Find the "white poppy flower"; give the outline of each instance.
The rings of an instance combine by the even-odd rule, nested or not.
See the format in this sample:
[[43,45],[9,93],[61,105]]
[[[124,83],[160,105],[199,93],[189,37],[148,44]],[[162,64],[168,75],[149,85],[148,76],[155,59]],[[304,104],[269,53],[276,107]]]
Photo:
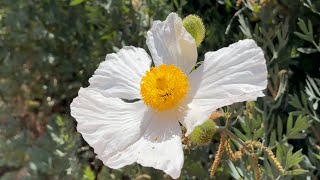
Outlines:
[[[265,95],[261,91],[265,89],[267,82],[267,71],[263,53],[253,40],[242,40],[218,51],[206,53],[204,63],[191,73],[197,59],[197,48],[194,40],[182,25],[182,21],[176,13],[171,13],[165,21],[155,21],[147,34],[147,42],[152,58],[148,55],[144,49],[133,47],[125,47],[117,53],[108,54],[90,79],[89,87],[80,89],[79,94],[73,101],[71,105],[71,115],[78,121],[77,129],[83,137],[106,166],[117,169],[136,162],[144,166],[151,167],[162,170],[173,178],[179,178],[184,160],[181,138],[181,128],[179,122],[187,129],[186,135],[190,134],[196,126],[201,124],[207,120],[212,112],[218,108],[237,102],[254,100]],[[152,61],[155,67],[150,68]]]

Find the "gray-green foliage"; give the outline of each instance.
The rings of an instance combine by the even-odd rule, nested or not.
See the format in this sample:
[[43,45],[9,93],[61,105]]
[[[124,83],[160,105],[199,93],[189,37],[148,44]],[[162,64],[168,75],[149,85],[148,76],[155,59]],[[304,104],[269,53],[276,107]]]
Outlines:
[[[309,20],[319,18],[319,15],[315,9],[319,9],[319,3],[310,1],[300,3],[291,1],[270,1],[266,4],[260,4],[253,5],[247,2],[246,8],[250,9],[253,13],[251,17],[245,14],[239,15],[240,28],[244,35],[257,41],[265,52],[269,74],[268,94],[264,99],[263,105],[254,107],[256,111],[261,113],[264,131],[258,138],[272,150],[276,149],[276,157],[285,170],[285,176],[279,174],[266,159],[266,155],[262,156],[263,164],[262,173],[272,179],[277,178],[281,178],[290,179],[297,175],[301,175],[311,177],[317,177],[319,172],[315,170],[319,163],[311,164],[317,161],[313,156],[308,155],[307,150],[311,151],[315,154],[319,154],[319,134],[316,129],[319,125],[317,106],[318,102],[319,76],[319,66],[316,59],[319,57],[319,45],[315,39],[319,37],[319,31],[314,32],[315,26],[319,27],[317,21]],[[248,135],[256,135],[260,131],[248,132],[254,128],[249,128],[250,123],[246,122],[244,127],[243,121],[239,121],[244,132]],[[277,9],[279,15],[285,13],[284,17],[263,16],[267,13],[271,13],[269,8]],[[255,138],[244,136],[239,128],[233,127],[234,132],[244,140],[249,138],[255,140]],[[254,16],[258,16],[260,21],[252,24],[248,20]],[[312,14],[306,9],[301,10],[299,7],[302,3],[314,12]],[[314,64],[313,69],[305,65],[305,59],[309,59],[308,63]],[[307,25],[303,19],[309,18]],[[308,45],[303,41],[311,42],[313,44]],[[260,119],[260,115],[256,117],[255,122]],[[290,25],[295,23],[299,26]],[[252,7],[257,5],[258,9]],[[301,71],[299,66],[303,66]],[[315,77],[310,78],[310,74]]]
[[[227,0],[222,1],[202,0],[198,1],[176,0],[172,1],[154,0],[58,0],[1,0],[0,5],[0,179],[22,178],[27,179],[135,179],[170,179],[160,171],[135,164],[118,170],[113,170],[103,166],[102,162],[96,159],[92,150],[75,130],[75,121],[69,116],[69,104],[77,94],[79,88],[88,85],[88,79],[107,53],[118,51],[125,45],[132,45],[146,48],[145,35],[153,20],[158,19],[162,20],[172,11],[176,11],[183,17],[193,13],[202,18],[206,27],[206,37],[198,49],[200,65],[204,52],[216,50],[246,37],[254,39],[264,51],[268,68],[268,86],[265,92],[266,96],[255,103],[240,103],[221,109],[230,114],[228,121],[231,131],[243,142],[250,140],[261,142],[272,151],[286,171],[282,176],[269,155],[260,149],[254,151],[259,159],[263,179],[315,178],[320,176],[320,147],[320,126],[318,101],[320,97],[319,24],[320,2],[315,0],[305,0],[297,1],[285,0],[243,1],[241,7],[236,7],[235,1]],[[185,151],[186,157],[182,175],[183,179],[209,179],[208,170],[212,163],[218,144],[219,137],[217,132],[210,145],[206,147],[191,147],[190,153]],[[245,155],[241,161],[232,161],[225,155],[216,173],[216,179],[232,177],[238,179],[254,179],[250,158]],[[231,149],[236,150],[240,145],[238,141],[231,140]],[[218,126],[225,124],[223,118],[217,121]]]

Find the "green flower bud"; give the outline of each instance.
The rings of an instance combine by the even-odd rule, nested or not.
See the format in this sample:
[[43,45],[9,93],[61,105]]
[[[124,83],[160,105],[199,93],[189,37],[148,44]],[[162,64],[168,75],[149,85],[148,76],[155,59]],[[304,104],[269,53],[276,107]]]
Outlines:
[[210,144],[212,140],[212,138],[214,134],[216,129],[215,128],[215,124],[213,120],[209,119],[201,125],[197,126],[193,131],[188,137],[191,143],[195,145],[202,146]]
[[199,46],[203,40],[205,36],[205,27],[203,23],[201,18],[195,15],[189,15],[183,19],[183,25],[187,31],[195,40],[197,46]]

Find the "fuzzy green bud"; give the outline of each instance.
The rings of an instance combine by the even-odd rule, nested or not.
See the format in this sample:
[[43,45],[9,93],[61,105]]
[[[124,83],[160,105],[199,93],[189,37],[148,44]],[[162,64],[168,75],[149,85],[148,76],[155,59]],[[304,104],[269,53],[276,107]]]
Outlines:
[[203,40],[205,36],[205,27],[201,18],[195,15],[189,15],[183,19],[183,25],[187,31],[195,40],[197,46],[199,46]]
[[215,124],[213,120],[210,119],[208,120],[202,124],[196,127],[193,131],[188,137],[191,143],[195,145],[202,146],[210,144],[212,140],[212,138],[215,132],[216,128],[215,129]]

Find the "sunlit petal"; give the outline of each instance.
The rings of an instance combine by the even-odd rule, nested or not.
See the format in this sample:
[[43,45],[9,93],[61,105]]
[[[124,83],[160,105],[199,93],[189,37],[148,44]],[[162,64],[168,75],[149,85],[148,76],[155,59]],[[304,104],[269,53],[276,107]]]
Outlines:
[[103,160],[106,165],[112,168],[119,168],[132,163],[136,162],[146,167],[151,167],[162,170],[173,178],[178,178],[180,175],[184,160],[181,139],[181,129],[179,124],[174,114],[166,113],[154,113],[151,121],[149,125],[145,127],[144,132],[145,132],[138,141],[137,141],[125,150],[118,153],[109,159],[105,159],[102,157]]
[[182,24],[182,20],[178,15],[174,13],[170,13],[166,20],[162,22],[160,21],[155,21],[150,29],[147,34],[147,44],[152,56],[154,62],[156,66],[163,64],[173,64],[177,66],[183,70],[186,74],[190,73],[197,59],[197,48],[195,42],[193,38],[185,29]]
[[108,97],[116,97],[126,99],[133,99],[140,98],[140,82],[146,71],[149,70],[151,64],[151,60],[149,56],[144,49],[136,48],[132,46],[128,46],[123,48],[117,53],[108,54],[105,61],[101,63],[97,70],[95,72],[93,76],[89,80],[90,84],[89,88],[96,89],[100,91]]
[[190,101],[188,105],[189,110],[186,113],[186,117],[181,121],[188,130],[187,134],[191,133],[194,127],[201,124],[208,119],[211,113],[220,107],[232,104],[236,102],[256,100],[258,98],[265,95],[261,92],[266,88],[267,82],[267,71],[263,51],[256,44],[253,40],[243,40],[214,52],[209,52],[205,54],[205,59],[202,65],[189,75],[189,80],[191,88],[189,97]]
[[175,119],[174,113],[158,113],[149,109],[140,101],[133,103],[127,103],[117,98],[108,98],[99,92],[92,89],[81,89],[78,96],[71,105],[71,115],[78,121],[77,129],[90,146],[92,146],[98,158],[102,160],[106,166],[113,168],[119,168],[136,162],[142,165],[162,170],[174,178],[178,178],[183,164],[183,155],[181,139],[181,131],[179,123]]

